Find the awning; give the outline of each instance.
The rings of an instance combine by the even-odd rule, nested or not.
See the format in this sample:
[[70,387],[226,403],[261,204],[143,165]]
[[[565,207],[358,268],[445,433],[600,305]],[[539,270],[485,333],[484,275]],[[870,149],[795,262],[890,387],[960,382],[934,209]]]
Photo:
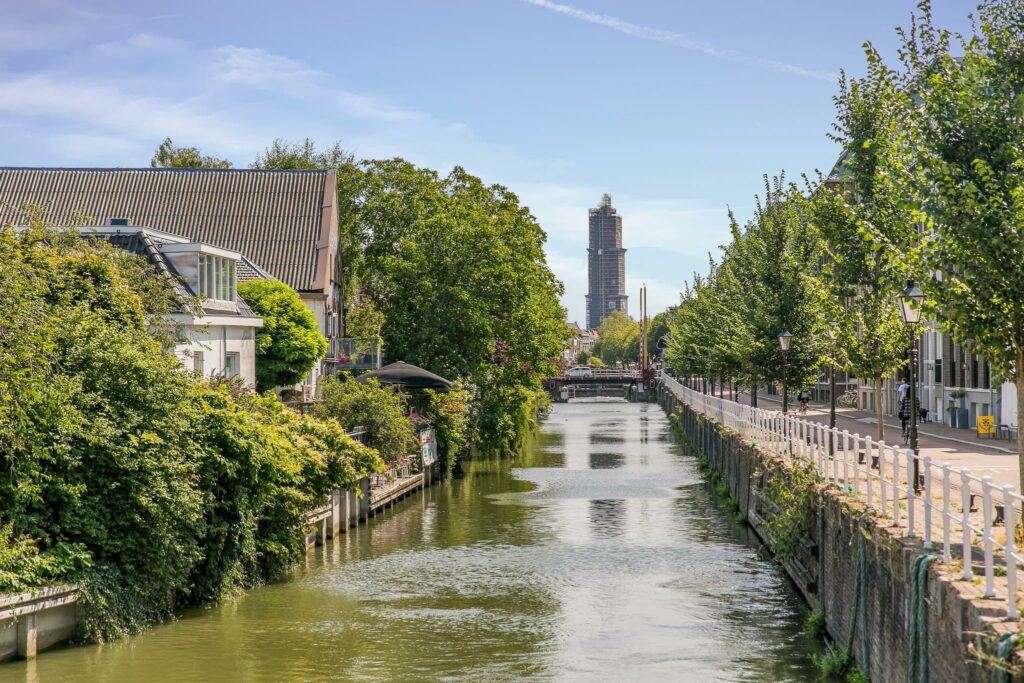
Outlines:
[[364,383],[371,378],[377,380],[382,384],[410,388],[422,388],[443,389],[452,387],[452,382],[444,378],[419,367],[401,361],[390,364],[379,369],[357,376],[356,381]]

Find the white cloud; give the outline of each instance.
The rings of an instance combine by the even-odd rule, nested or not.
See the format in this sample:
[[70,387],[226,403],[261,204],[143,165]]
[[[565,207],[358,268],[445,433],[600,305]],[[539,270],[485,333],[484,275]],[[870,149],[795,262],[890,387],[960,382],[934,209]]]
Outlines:
[[638,25],[616,17],[591,12],[566,4],[558,3],[547,0],[521,0],[528,4],[582,21],[606,27],[636,38],[670,44],[686,49],[700,52],[711,57],[758,67],[773,69],[801,76],[834,82],[838,78],[836,74],[802,67],[779,61],[766,59],[750,55],[734,50],[717,47],[713,44],[693,39],[685,35],[671,31]]

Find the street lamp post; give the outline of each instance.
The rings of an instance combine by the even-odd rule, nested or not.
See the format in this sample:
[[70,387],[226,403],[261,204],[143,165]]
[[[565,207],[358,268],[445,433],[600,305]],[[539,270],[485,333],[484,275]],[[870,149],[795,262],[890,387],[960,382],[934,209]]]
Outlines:
[[788,356],[792,335],[789,331],[784,331],[778,335],[779,346],[783,353],[783,363],[782,376],[783,392],[782,411],[784,415],[788,412],[788,386],[787,382]]
[[[921,318],[921,309],[924,299],[924,293],[910,280],[900,300],[900,309],[903,320],[907,326],[910,337],[910,379],[908,395],[908,405],[910,412],[909,445],[916,457],[918,453],[918,439],[917,376],[918,350],[917,327]],[[915,458],[913,471],[914,480],[913,484],[915,491],[919,493],[921,489],[919,466],[919,460]]]
[[829,427],[831,431],[829,441],[829,456],[834,455],[834,438],[833,436],[836,425],[836,386],[835,375],[836,371],[835,362],[835,343],[837,335],[830,322],[826,330],[826,335],[830,341],[830,354],[832,362],[830,366],[830,410]]

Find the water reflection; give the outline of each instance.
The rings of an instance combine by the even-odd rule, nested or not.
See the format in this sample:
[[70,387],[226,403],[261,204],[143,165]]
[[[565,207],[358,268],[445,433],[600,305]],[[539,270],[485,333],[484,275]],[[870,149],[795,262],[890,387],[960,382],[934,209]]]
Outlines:
[[611,469],[624,467],[625,462],[625,458],[623,454],[614,452],[593,452],[589,454],[590,469]]

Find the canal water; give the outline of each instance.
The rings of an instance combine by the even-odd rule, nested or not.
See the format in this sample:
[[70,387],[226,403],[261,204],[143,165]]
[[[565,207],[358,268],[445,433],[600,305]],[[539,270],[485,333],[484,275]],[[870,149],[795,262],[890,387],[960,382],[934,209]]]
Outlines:
[[801,628],[807,612],[778,565],[759,557],[745,529],[720,508],[692,458],[673,442],[666,417],[656,404],[582,401],[555,405],[531,446],[516,460],[469,462],[465,478],[413,497],[315,554],[286,581],[262,588],[221,607],[186,611],[177,620],[121,642],[51,651],[34,661],[0,665],[0,680],[25,681],[430,681],[816,681]]

